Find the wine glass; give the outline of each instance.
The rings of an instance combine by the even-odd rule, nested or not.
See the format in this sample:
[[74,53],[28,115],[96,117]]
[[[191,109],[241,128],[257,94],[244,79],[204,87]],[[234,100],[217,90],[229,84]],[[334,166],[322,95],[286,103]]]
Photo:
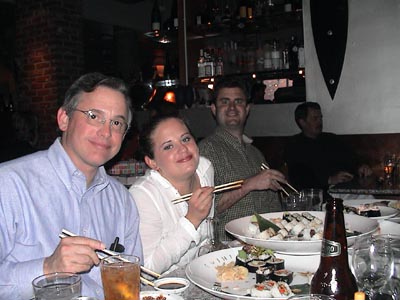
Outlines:
[[384,157],[384,163],[383,161],[384,167],[384,171],[385,179],[389,181],[391,181],[393,177],[393,173],[396,163],[396,155],[392,154],[386,154]]
[[353,270],[360,290],[364,291],[370,300],[387,298],[391,300],[394,293],[391,286],[392,278],[391,278],[394,273],[394,258],[391,243],[391,239],[386,235],[368,235],[366,236],[361,236],[356,238],[353,248],[352,261]]
[[197,256],[201,256],[205,254],[223,249],[227,248],[227,246],[220,241],[218,231],[218,226],[219,222],[217,217],[215,216],[213,217],[209,217],[206,219],[207,229],[207,241],[198,249]]

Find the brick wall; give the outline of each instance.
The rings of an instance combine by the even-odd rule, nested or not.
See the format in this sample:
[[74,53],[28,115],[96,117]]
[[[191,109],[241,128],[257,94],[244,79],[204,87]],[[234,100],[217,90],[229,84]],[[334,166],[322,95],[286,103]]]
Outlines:
[[83,58],[82,25],[83,27],[81,0],[16,0],[16,52],[18,67],[17,81],[18,89],[18,97],[16,101],[17,109],[26,110],[31,110],[38,116],[40,135],[39,146],[45,148],[51,144],[57,135],[56,112],[63,100],[65,91],[76,78],[82,74],[84,66]]

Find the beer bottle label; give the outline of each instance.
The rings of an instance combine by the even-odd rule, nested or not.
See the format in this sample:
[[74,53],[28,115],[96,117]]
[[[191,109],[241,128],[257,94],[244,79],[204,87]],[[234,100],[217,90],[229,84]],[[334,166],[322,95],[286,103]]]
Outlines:
[[322,241],[321,256],[324,257],[332,257],[339,256],[341,253],[341,244],[337,242],[328,240],[327,239],[323,239]]

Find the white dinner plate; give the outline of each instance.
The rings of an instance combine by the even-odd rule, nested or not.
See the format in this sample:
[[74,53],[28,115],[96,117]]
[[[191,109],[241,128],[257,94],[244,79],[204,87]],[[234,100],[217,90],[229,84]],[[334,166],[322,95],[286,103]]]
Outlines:
[[[230,233],[238,239],[249,244],[271,249],[279,253],[294,255],[311,255],[320,253],[321,245],[321,240],[308,240],[304,241],[260,239],[252,237],[248,231],[248,227],[252,216],[248,216],[228,222],[225,227],[225,230]],[[375,232],[379,227],[378,221],[369,218],[356,215],[345,214],[345,218],[346,228],[352,231],[361,232],[361,235]],[[278,218],[282,218],[283,212],[271,213],[261,214],[261,216],[267,219]],[[325,212],[319,211],[310,211],[309,213],[324,221],[325,218]],[[348,246],[351,246],[354,242],[355,236],[347,237]]]
[[373,199],[353,199],[351,200],[345,200],[343,201],[343,205],[353,207],[358,207],[359,205],[366,204],[376,203],[382,201],[387,201],[389,202],[389,206],[383,206],[379,205],[380,213],[381,211],[381,216],[377,217],[369,217],[372,219],[380,220],[384,220],[395,217],[395,216],[399,214],[400,212],[399,210],[392,207],[390,207],[390,204],[396,200]]
[[155,300],[161,295],[165,297],[165,300],[184,300],[181,296],[173,294],[166,294],[162,292],[156,291],[141,291],[140,294],[140,300],[143,300],[143,297],[150,296],[154,298],[154,300]]
[[[214,285],[217,281],[216,274],[217,274],[216,267],[231,262],[235,262],[238,251],[241,247],[231,248],[209,253],[197,258],[187,265],[186,270],[186,276],[191,282],[204,290],[218,297],[225,299],[238,300],[255,299],[259,300],[266,299],[277,300],[277,298],[272,298],[252,297],[243,295],[255,282],[255,273],[249,273],[248,280],[221,283],[222,291],[214,289]],[[320,255],[304,256],[300,259],[295,256],[291,256],[277,253],[276,257],[285,259],[285,268],[294,272],[294,278],[291,285],[309,283],[312,275],[318,268],[320,259]],[[301,274],[297,272],[302,272]]]

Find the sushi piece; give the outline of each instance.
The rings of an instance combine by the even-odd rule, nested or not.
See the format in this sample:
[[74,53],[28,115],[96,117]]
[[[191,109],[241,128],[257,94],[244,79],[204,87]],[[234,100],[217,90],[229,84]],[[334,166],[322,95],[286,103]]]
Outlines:
[[302,217],[310,221],[311,222],[315,217],[308,212],[303,212],[302,215]]
[[238,251],[238,255],[236,256],[236,260],[235,265],[240,266],[247,267],[248,262],[252,260],[252,258],[248,257],[248,256],[245,250],[242,249]]
[[265,281],[273,279],[272,278],[273,272],[274,272],[273,268],[269,267],[261,267],[255,272],[256,274],[256,283],[260,283]]
[[362,216],[371,217],[380,217],[381,215],[380,209],[378,206],[374,205],[364,204],[365,205],[360,205],[357,209],[358,214]]
[[271,298],[272,296],[271,290],[276,286],[276,282],[274,281],[269,280],[261,283],[256,283],[251,289],[251,295],[252,297],[256,297]]
[[248,271],[252,273],[256,273],[257,270],[261,267],[265,267],[266,265],[266,261],[262,260],[255,260],[257,259],[248,262],[246,268],[247,266]]
[[302,223],[299,223],[295,225],[291,231],[292,234],[296,236],[298,236],[302,231],[305,227],[306,226]]
[[277,282],[281,282],[279,281],[285,282],[288,284],[290,284],[293,280],[293,272],[286,269],[282,269],[280,270],[276,270],[273,272],[272,279],[276,281]]
[[285,268],[285,264],[284,259],[273,257],[272,257],[266,261],[266,266],[269,267],[273,268],[273,270],[278,270],[283,269]]
[[280,282],[282,281],[278,282],[271,288],[271,293],[272,297],[276,298],[289,297],[293,295],[293,294],[289,286],[286,282]]

